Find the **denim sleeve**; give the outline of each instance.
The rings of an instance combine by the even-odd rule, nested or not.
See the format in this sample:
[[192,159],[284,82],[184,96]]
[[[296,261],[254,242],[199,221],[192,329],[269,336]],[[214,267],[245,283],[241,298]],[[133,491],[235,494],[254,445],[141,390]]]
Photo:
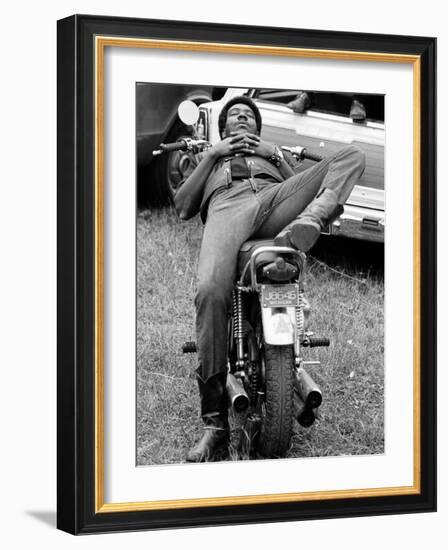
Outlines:
[[183,185],[188,178],[193,172],[202,160],[203,156],[201,153],[196,154],[192,153],[188,153],[189,162],[186,167],[183,174],[184,176],[180,182],[179,181],[178,189]]
[[299,173],[299,172],[303,171],[303,167],[301,163],[296,160],[289,152],[285,151],[284,152],[284,157],[286,161],[295,173]]

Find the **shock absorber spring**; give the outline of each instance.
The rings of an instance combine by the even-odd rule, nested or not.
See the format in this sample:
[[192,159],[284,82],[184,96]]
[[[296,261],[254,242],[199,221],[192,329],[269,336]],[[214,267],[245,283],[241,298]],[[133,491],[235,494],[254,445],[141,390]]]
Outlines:
[[244,362],[244,348],[243,344],[244,336],[244,309],[242,291],[238,285],[233,292],[233,313],[234,331],[234,335],[237,346],[237,361],[240,367]]
[[304,334],[304,302],[303,291],[301,288],[299,291],[298,302],[295,313],[296,313],[296,335],[294,349],[296,362],[300,361],[300,340]]
[[303,290],[299,290],[298,303],[296,307],[296,324],[297,332],[298,336],[299,336],[303,335],[304,331],[304,303]]
[[238,287],[233,291],[232,300],[232,310],[234,329],[234,337],[237,339],[242,336],[242,300],[241,291]]

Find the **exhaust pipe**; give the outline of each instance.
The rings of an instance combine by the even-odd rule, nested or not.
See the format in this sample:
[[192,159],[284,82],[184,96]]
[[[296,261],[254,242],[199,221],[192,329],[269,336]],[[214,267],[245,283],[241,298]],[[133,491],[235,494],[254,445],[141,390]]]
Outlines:
[[295,387],[301,399],[304,403],[307,409],[314,409],[320,406],[322,402],[322,394],[320,389],[309,374],[302,368],[298,368],[295,373]]
[[296,418],[299,424],[304,427],[310,427],[314,423],[316,419],[316,415],[314,410],[307,408],[304,402],[296,391],[294,391],[294,405]]
[[249,398],[241,382],[237,380],[235,376],[232,373],[228,372],[226,382],[226,388],[230,404],[236,412],[243,412],[248,408],[249,404]]

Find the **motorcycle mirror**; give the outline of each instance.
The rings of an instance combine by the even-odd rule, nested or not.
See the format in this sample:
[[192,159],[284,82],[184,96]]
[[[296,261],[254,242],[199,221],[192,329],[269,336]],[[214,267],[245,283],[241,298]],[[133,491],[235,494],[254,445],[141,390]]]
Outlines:
[[179,104],[178,109],[178,115],[182,122],[186,125],[194,125],[198,121],[199,117],[199,110],[197,106],[193,101],[189,100],[185,100]]

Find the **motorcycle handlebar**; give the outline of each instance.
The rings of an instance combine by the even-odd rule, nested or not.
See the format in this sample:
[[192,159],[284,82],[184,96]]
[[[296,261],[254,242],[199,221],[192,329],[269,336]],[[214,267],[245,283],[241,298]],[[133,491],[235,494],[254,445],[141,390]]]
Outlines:
[[[154,151],[153,154],[157,155],[170,152],[179,151],[196,150],[196,149],[200,150],[204,147],[208,146],[210,144],[205,140],[193,140],[189,138],[187,139],[181,139],[172,143],[161,143],[158,150]],[[301,160],[308,159],[318,163],[325,158],[318,154],[311,152],[304,148],[299,146],[292,147],[282,146],[282,149],[293,155],[296,159]]]
[[290,146],[282,146],[281,148],[289,153],[294,156],[297,160],[301,160],[308,159],[313,161],[318,162],[322,161],[324,157],[318,154],[310,152],[305,148],[300,146],[288,147]]
[[164,152],[169,152],[182,150],[186,150],[187,148],[187,144],[185,140],[179,140],[179,141],[171,143],[165,144],[163,143],[159,145],[160,149]]
[[186,137],[172,143],[161,143],[158,149],[152,152],[154,156],[176,151],[191,152],[195,153],[201,151],[206,148],[210,145],[206,140],[200,139],[192,139]]
[[319,162],[323,160],[323,157],[320,155],[308,152],[306,149],[303,154],[303,158],[306,159],[313,160],[311,161]]

